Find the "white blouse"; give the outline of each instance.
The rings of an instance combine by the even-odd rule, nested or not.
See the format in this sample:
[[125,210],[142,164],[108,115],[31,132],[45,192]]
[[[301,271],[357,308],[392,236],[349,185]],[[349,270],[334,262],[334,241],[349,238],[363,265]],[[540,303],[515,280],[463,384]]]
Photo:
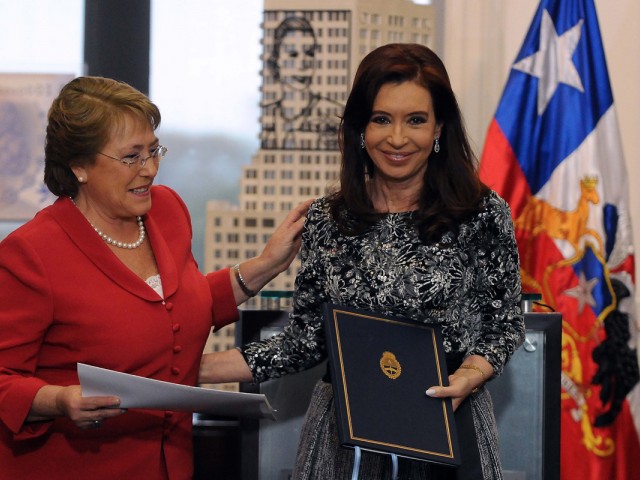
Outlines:
[[163,290],[160,276],[159,274],[148,277],[146,280],[146,283],[162,298],[164,298],[163,294]]

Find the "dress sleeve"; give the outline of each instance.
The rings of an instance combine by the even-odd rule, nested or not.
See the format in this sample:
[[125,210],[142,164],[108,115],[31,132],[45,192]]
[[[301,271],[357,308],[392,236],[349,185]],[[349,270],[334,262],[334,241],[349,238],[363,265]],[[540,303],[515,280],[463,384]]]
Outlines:
[[0,406],[0,421],[19,438],[33,436],[43,433],[51,422],[35,423],[33,427],[24,427],[24,423],[30,411],[35,395],[47,383],[34,376],[38,355],[45,333],[53,318],[53,307],[50,288],[39,257],[26,241],[17,236],[9,236],[0,245],[0,333]]
[[229,268],[225,268],[206,275],[212,297],[212,325],[217,330],[238,320],[239,314],[231,284]]
[[321,306],[326,297],[324,287],[324,267],[322,266],[320,242],[317,233],[321,215],[317,208],[312,207],[309,211],[302,236],[301,265],[296,278],[293,308],[289,322],[282,333],[265,340],[248,344],[243,347],[243,353],[257,383],[265,380],[308,369],[320,363],[326,358],[325,349],[325,341],[321,311]]
[[481,355],[492,365],[496,376],[501,374],[505,365],[518,347],[523,343],[525,336],[524,319],[521,308],[521,285],[519,259],[510,209],[507,203],[494,193],[489,199],[486,210],[481,216],[478,231],[477,244],[473,249],[477,268],[475,280],[475,296],[480,316],[468,355]]

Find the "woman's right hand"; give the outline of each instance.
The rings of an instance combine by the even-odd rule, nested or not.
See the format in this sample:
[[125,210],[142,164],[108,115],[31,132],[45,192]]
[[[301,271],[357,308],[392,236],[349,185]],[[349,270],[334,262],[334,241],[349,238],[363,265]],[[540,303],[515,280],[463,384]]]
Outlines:
[[45,421],[61,416],[67,416],[81,429],[99,428],[105,420],[118,416],[126,412],[126,409],[119,408],[120,402],[119,398],[112,396],[83,397],[81,385],[63,386],[48,385],[40,389],[36,395],[27,421]]

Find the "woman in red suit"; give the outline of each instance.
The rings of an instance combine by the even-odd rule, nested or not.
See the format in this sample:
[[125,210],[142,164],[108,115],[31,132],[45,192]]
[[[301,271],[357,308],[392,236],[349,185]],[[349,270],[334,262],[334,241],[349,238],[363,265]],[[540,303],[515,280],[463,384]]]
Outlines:
[[160,111],[147,97],[127,84],[104,78],[80,77],[65,85],[49,112],[45,151],[45,184],[59,199],[0,242],[0,479],[84,478],[99,479],[185,479],[192,478],[191,413],[120,409],[118,397],[82,397],[75,365],[80,362],[163,381],[195,386],[203,347],[212,327],[219,328],[238,319],[237,306],[287,267],[296,255],[307,205],[301,203],[276,230],[261,255],[232,268],[201,275],[191,252],[191,225],[188,210],[176,193],[166,187],[152,185],[165,150],[154,133],[160,122]]

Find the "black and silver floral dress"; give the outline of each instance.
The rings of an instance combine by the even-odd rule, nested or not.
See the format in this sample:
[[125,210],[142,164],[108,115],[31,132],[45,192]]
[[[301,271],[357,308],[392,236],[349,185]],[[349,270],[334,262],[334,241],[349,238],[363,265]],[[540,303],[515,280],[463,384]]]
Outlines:
[[[439,243],[425,245],[419,240],[411,212],[388,213],[364,235],[346,236],[340,233],[328,212],[326,199],[317,200],[311,207],[303,234],[302,264],[298,274],[290,323],[280,335],[243,347],[244,354],[257,382],[310,368],[326,358],[321,305],[327,301],[441,326],[446,355],[462,358],[471,355],[481,355],[492,365],[496,376],[501,373],[505,364],[524,339],[524,323],[520,305],[521,288],[518,256],[509,206],[493,191],[485,199],[482,211],[460,226],[458,235],[445,234]],[[353,451],[338,446],[331,384],[320,381],[314,391],[302,434],[294,479],[351,479]],[[478,479],[502,479],[491,399],[485,388],[462,403],[469,405],[469,418],[473,418],[471,429],[477,440]],[[386,456],[363,452],[360,479],[389,478],[389,463]],[[401,465],[400,478],[422,479],[443,478],[443,473],[436,474],[427,462],[407,461]]]

